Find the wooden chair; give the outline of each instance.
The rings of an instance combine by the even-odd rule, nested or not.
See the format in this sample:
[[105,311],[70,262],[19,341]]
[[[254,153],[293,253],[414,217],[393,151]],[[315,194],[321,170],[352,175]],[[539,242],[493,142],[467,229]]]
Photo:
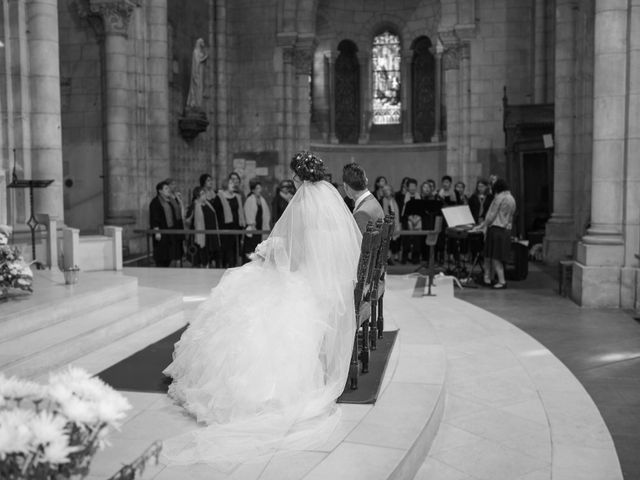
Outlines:
[[374,227],[373,223],[369,222],[362,239],[360,256],[357,271],[357,279],[354,294],[356,321],[356,328],[349,371],[350,389],[357,389],[360,361],[362,365],[362,373],[368,373],[370,349],[370,337],[369,333],[371,313],[371,302],[374,262],[380,247],[381,237],[380,231]]
[[381,234],[381,240],[375,264],[373,276],[377,279],[373,285],[371,300],[371,349],[376,351],[377,345],[377,339],[382,339],[384,326],[383,309],[383,300],[385,288],[386,271],[388,256],[389,244],[395,228],[394,220],[395,216],[392,213],[385,216],[384,221],[378,222]]

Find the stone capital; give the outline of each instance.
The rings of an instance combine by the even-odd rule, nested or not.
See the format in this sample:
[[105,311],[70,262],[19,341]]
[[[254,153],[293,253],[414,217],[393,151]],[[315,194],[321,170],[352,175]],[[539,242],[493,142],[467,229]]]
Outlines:
[[459,69],[460,57],[460,50],[459,46],[455,46],[446,49],[443,54],[442,61],[443,59],[443,66],[444,70],[455,70]]
[[[130,18],[134,10],[138,6],[133,0],[86,0],[77,2],[78,11],[80,16],[88,19],[99,35],[117,35],[127,37]],[[95,22],[96,18],[102,22]]]

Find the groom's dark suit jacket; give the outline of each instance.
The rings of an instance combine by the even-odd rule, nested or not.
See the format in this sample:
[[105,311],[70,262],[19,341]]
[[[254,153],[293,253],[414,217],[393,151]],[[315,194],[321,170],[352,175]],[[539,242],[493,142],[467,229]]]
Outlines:
[[353,215],[360,230],[364,235],[368,221],[371,220],[375,224],[378,219],[384,219],[384,212],[378,200],[372,195],[367,195],[363,201],[354,209]]

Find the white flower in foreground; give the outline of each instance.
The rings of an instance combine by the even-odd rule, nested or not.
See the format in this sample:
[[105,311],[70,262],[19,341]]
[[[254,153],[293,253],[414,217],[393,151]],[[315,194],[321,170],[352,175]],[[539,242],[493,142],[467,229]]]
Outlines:
[[50,399],[55,402],[61,405],[72,398],[73,398],[73,392],[64,384],[59,383],[54,385],[49,385],[47,388],[47,392]]
[[44,397],[45,391],[42,386],[34,382],[19,379],[16,377],[7,378],[0,374],[0,397],[4,397],[6,399],[18,399],[33,398],[38,399]]
[[120,422],[122,420],[126,417],[126,413],[131,407],[129,401],[122,395],[115,391],[111,390],[112,391],[105,391],[103,396],[100,401],[97,402],[96,407],[97,415],[100,421],[116,428],[119,428]]
[[51,443],[58,442],[62,439],[66,439],[66,427],[67,419],[61,416],[48,411],[41,411],[36,416],[31,419],[30,426],[33,437],[34,444],[45,445]]
[[69,455],[79,450],[77,447],[70,447],[68,444],[68,438],[66,435],[45,446],[41,461],[49,463],[56,464],[66,463],[70,461]]
[[64,416],[65,416],[71,421],[79,424],[83,424],[91,426],[97,423],[98,419],[97,413],[94,405],[90,402],[88,402],[73,396],[59,405]]
[[21,452],[25,453],[31,451],[32,447],[32,435],[29,424],[34,416],[32,411],[21,409],[15,409],[11,410],[4,410],[0,411],[0,428],[2,432],[0,435],[0,457],[7,453]]
[[8,238],[4,233],[0,233],[0,245],[7,245],[8,243]]

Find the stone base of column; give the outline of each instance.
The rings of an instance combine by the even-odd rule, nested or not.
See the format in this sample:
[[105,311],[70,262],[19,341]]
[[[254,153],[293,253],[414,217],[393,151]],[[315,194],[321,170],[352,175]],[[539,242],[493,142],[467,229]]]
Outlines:
[[640,310],[640,268],[634,267],[625,267],[621,269],[621,308],[627,309]]
[[574,262],[572,276],[572,300],[582,307],[615,308],[621,308],[621,271],[620,267],[588,267],[578,262]]
[[545,235],[543,242],[543,257],[546,264],[554,265],[561,261],[573,258],[575,237],[574,228],[574,224],[572,220],[566,221],[555,221],[553,218],[546,224]]
[[410,133],[404,133],[403,136],[403,143],[406,144],[410,144],[414,143],[413,135]]
[[622,266],[624,251],[624,245],[604,245],[579,242],[577,248],[577,253],[572,272],[572,299],[578,304],[586,307],[621,308],[622,278]]

